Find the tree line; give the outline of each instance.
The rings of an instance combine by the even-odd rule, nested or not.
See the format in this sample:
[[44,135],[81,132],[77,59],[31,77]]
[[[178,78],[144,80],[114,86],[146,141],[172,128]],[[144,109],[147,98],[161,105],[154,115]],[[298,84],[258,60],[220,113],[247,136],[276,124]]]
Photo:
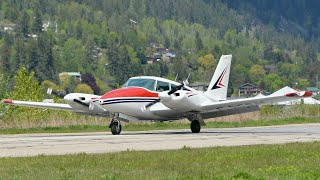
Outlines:
[[[179,73],[178,80],[185,79],[191,72],[191,81],[209,81],[220,56],[224,54],[233,54],[233,60],[230,81],[231,88],[235,90],[242,84],[249,82],[257,85],[266,91],[274,91],[286,85],[301,89],[316,84],[317,75],[320,70],[320,63],[318,57],[319,47],[317,46],[318,38],[314,22],[317,12],[313,11],[303,18],[311,17],[311,24],[305,25],[298,15],[310,9],[309,5],[305,6],[303,12],[295,11],[301,3],[308,3],[302,0],[292,4],[285,1],[281,3],[281,7],[290,4],[290,8],[280,10],[270,1],[237,1],[219,0],[215,1],[169,0],[160,1],[132,0],[71,0],[65,1],[51,0],[19,1],[1,1],[0,24],[3,28],[0,33],[1,63],[0,73],[10,80],[21,67],[25,67],[29,71],[34,71],[36,79],[40,82],[48,81],[71,92],[74,91],[77,83],[70,81],[60,82],[59,73],[64,72],[79,72],[85,75],[86,82],[78,82],[89,84],[93,93],[100,94],[105,90],[121,86],[130,76],[146,75],[162,76],[173,80]],[[146,64],[146,57],[154,55],[157,51],[152,44],[176,53],[176,57],[169,62],[160,61],[152,64]],[[304,30],[313,27],[305,34],[297,35],[297,31],[286,31],[286,23],[293,23],[295,28]],[[270,16],[259,11],[266,9],[272,12]],[[275,18],[277,14],[282,14],[282,19]],[[4,30],[4,27],[12,27],[12,30]],[[97,83],[90,84],[89,78]],[[258,10],[251,12],[252,6]],[[44,23],[49,24],[47,28],[43,27]]]

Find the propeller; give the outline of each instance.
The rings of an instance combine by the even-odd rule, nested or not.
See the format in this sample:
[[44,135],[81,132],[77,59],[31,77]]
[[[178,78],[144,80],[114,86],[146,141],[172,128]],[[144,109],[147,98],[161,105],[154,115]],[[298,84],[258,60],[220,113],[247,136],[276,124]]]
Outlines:
[[[183,87],[188,85],[189,84],[188,79],[190,76],[190,74],[189,74],[186,80],[185,80],[179,85],[171,89],[167,94],[167,95],[162,96],[162,100],[164,100],[164,96],[165,97],[170,99],[170,95],[173,94],[179,90],[181,90]],[[167,93],[165,92],[161,92],[159,95],[160,98],[146,105],[145,108],[148,108],[157,103],[160,102],[161,98],[161,93]]]
[[47,94],[50,95],[55,95],[60,97],[64,97],[66,94],[65,90],[55,90],[51,88],[48,88],[47,90]]
[[174,93],[179,90],[181,90],[181,88],[185,85],[183,84],[180,85],[175,87],[171,89],[168,93],[168,95],[170,95]]
[[170,95],[174,93],[179,90],[181,90],[182,87],[183,89],[183,87],[188,85],[189,84],[188,79],[190,75],[190,73],[188,77],[188,78],[181,83],[180,85],[173,88],[168,92],[168,95]]

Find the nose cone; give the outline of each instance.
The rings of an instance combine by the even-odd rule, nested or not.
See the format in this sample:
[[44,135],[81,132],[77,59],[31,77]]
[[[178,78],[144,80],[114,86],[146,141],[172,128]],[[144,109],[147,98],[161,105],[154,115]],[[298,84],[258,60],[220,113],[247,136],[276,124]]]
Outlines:
[[72,94],[66,94],[68,95],[64,96],[64,100],[71,101],[73,101],[74,97]]
[[82,101],[87,99],[86,97],[87,95],[80,93],[69,93],[71,94],[66,94],[68,95],[64,96],[64,99],[68,101],[69,102],[73,102],[74,100],[75,99],[82,100]]

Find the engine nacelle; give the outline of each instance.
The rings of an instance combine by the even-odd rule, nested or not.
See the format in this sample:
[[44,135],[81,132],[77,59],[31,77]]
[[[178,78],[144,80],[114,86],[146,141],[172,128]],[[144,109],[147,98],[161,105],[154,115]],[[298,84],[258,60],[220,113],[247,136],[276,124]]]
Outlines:
[[90,102],[89,106],[89,110],[94,113],[98,114],[107,112],[107,110],[106,110],[100,105],[100,101],[98,100],[94,100]]
[[106,111],[100,106],[100,101],[99,103],[100,96],[90,94],[78,93],[71,93],[67,95],[64,98],[71,107],[77,110],[86,112],[90,111],[93,113],[102,113]]
[[180,90],[170,95],[166,91],[164,92],[159,93],[159,97],[162,103],[169,108],[174,110],[181,111],[186,111],[184,112],[191,111],[195,111],[199,110],[200,106],[197,105],[194,100],[191,99],[192,95],[193,96],[191,92],[189,91]]

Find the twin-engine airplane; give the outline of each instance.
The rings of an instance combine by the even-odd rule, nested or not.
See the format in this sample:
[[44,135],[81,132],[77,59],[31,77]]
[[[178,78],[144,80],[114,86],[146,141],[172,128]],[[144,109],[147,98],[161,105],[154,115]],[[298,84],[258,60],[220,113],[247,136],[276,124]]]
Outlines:
[[66,110],[72,111],[76,113],[97,116],[111,116],[112,118],[110,125],[111,131],[114,135],[120,134],[121,130],[120,120],[155,120],[159,121],[176,120],[183,118],[187,118],[191,123],[191,131],[199,134],[201,127],[205,125],[204,119],[247,112],[258,111],[260,105],[278,103],[276,102],[305,98],[313,95],[312,93],[303,91],[299,92],[285,92],[279,91],[271,95],[263,97],[256,97],[232,100],[227,100],[227,92],[230,70],[232,55],[222,55],[206,92],[196,90],[183,84],[159,77],[147,76],[132,77],[124,84],[122,88],[110,91],[101,96],[94,95],[90,94],[74,93],[69,94],[64,97],[68,104],[48,103],[11,100],[4,100],[4,103],[17,106],[38,107],[51,109]]

